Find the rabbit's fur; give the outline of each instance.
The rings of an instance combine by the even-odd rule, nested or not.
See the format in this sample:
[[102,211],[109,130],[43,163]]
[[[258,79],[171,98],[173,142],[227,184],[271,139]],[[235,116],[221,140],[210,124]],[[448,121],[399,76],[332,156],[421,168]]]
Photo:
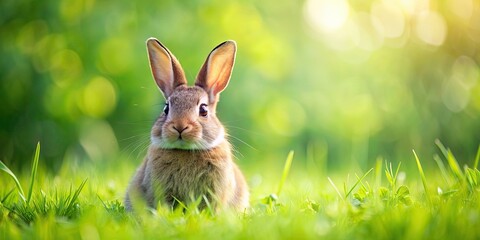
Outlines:
[[216,106],[219,99],[219,93],[226,88],[233,68],[237,44],[233,41],[227,41],[214,48],[207,58],[198,75],[194,86],[188,88],[183,69],[171,52],[156,39],[150,37],[147,41],[147,47],[151,68],[155,81],[167,100],[164,111],[159,117],[152,128],[151,135],[151,143],[146,157],[131,181],[126,194],[125,205],[128,210],[132,210],[132,202],[139,201],[145,201],[149,207],[155,208],[158,202],[172,206],[176,206],[179,201],[186,205],[201,198],[199,208],[204,208],[209,204],[215,210],[225,207],[232,208],[239,211],[244,211],[249,205],[249,194],[247,185],[241,172],[232,159],[231,146],[225,138],[225,129],[216,116]]

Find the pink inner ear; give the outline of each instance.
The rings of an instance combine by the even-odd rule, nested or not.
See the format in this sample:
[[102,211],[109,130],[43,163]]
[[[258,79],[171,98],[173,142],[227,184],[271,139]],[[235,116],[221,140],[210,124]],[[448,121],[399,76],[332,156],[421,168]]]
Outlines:
[[179,86],[186,84],[186,80],[181,66],[173,55],[169,51],[168,49],[161,44],[158,40],[154,38],[147,39],[147,46],[148,54],[150,62],[151,70],[158,87],[160,88],[166,98],[172,94],[174,89]]
[[220,93],[220,92],[224,90],[225,89],[221,88],[218,82],[215,82],[212,89],[213,89],[213,94],[216,95]]
[[147,47],[150,63],[152,74],[158,87],[159,87],[167,98],[172,92],[173,76],[173,71],[172,66],[171,59],[168,53],[159,43],[156,39],[149,39],[147,43]]
[[236,50],[236,46],[235,42],[231,41],[227,41],[214,48],[214,50],[210,53],[200,71],[197,76],[196,85],[201,87],[209,93],[209,97],[211,101],[215,101],[218,97],[216,96],[225,89],[228,84],[233,68]]

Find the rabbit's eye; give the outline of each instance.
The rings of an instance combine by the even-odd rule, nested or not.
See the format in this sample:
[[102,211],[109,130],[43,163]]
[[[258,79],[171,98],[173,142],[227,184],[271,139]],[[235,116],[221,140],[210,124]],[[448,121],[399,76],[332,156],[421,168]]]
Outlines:
[[205,117],[208,115],[208,109],[206,104],[201,104],[199,108],[199,115]]
[[165,114],[166,116],[168,114],[169,110],[169,105],[170,104],[166,103],[164,108],[163,111]]

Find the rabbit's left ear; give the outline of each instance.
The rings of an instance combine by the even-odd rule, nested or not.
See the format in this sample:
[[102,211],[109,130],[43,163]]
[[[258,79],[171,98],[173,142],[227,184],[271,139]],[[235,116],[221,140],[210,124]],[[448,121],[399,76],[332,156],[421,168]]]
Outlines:
[[232,72],[234,64],[236,52],[236,45],[235,41],[230,40],[222,43],[213,49],[211,53],[208,56],[205,62],[199,72],[195,81],[195,85],[201,87],[206,90],[209,95],[209,102],[216,102],[218,99],[218,94],[226,88],[230,79]]
[[184,72],[180,64],[173,54],[162,44],[158,40],[154,38],[149,38],[146,43],[152,73],[155,80],[158,86],[163,93],[166,99],[171,95],[176,87],[187,84]]

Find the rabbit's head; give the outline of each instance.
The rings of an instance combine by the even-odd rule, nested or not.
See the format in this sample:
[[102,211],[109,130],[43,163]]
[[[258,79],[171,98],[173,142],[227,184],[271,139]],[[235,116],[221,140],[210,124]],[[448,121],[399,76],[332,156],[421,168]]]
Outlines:
[[147,49],[152,73],[156,83],[166,99],[166,103],[162,113],[154,124],[151,134],[151,141],[154,147],[169,149],[176,149],[197,150],[214,148],[225,141],[225,132],[224,128],[216,116],[216,108],[220,92],[224,90],[228,84],[233,68],[236,51],[236,43],[232,41],[223,42],[212,50],[199,72],[195,82],[195,86],[187,86],[187,81],[181,65],[171,52],[155,38],[149,38],[147,42]]

